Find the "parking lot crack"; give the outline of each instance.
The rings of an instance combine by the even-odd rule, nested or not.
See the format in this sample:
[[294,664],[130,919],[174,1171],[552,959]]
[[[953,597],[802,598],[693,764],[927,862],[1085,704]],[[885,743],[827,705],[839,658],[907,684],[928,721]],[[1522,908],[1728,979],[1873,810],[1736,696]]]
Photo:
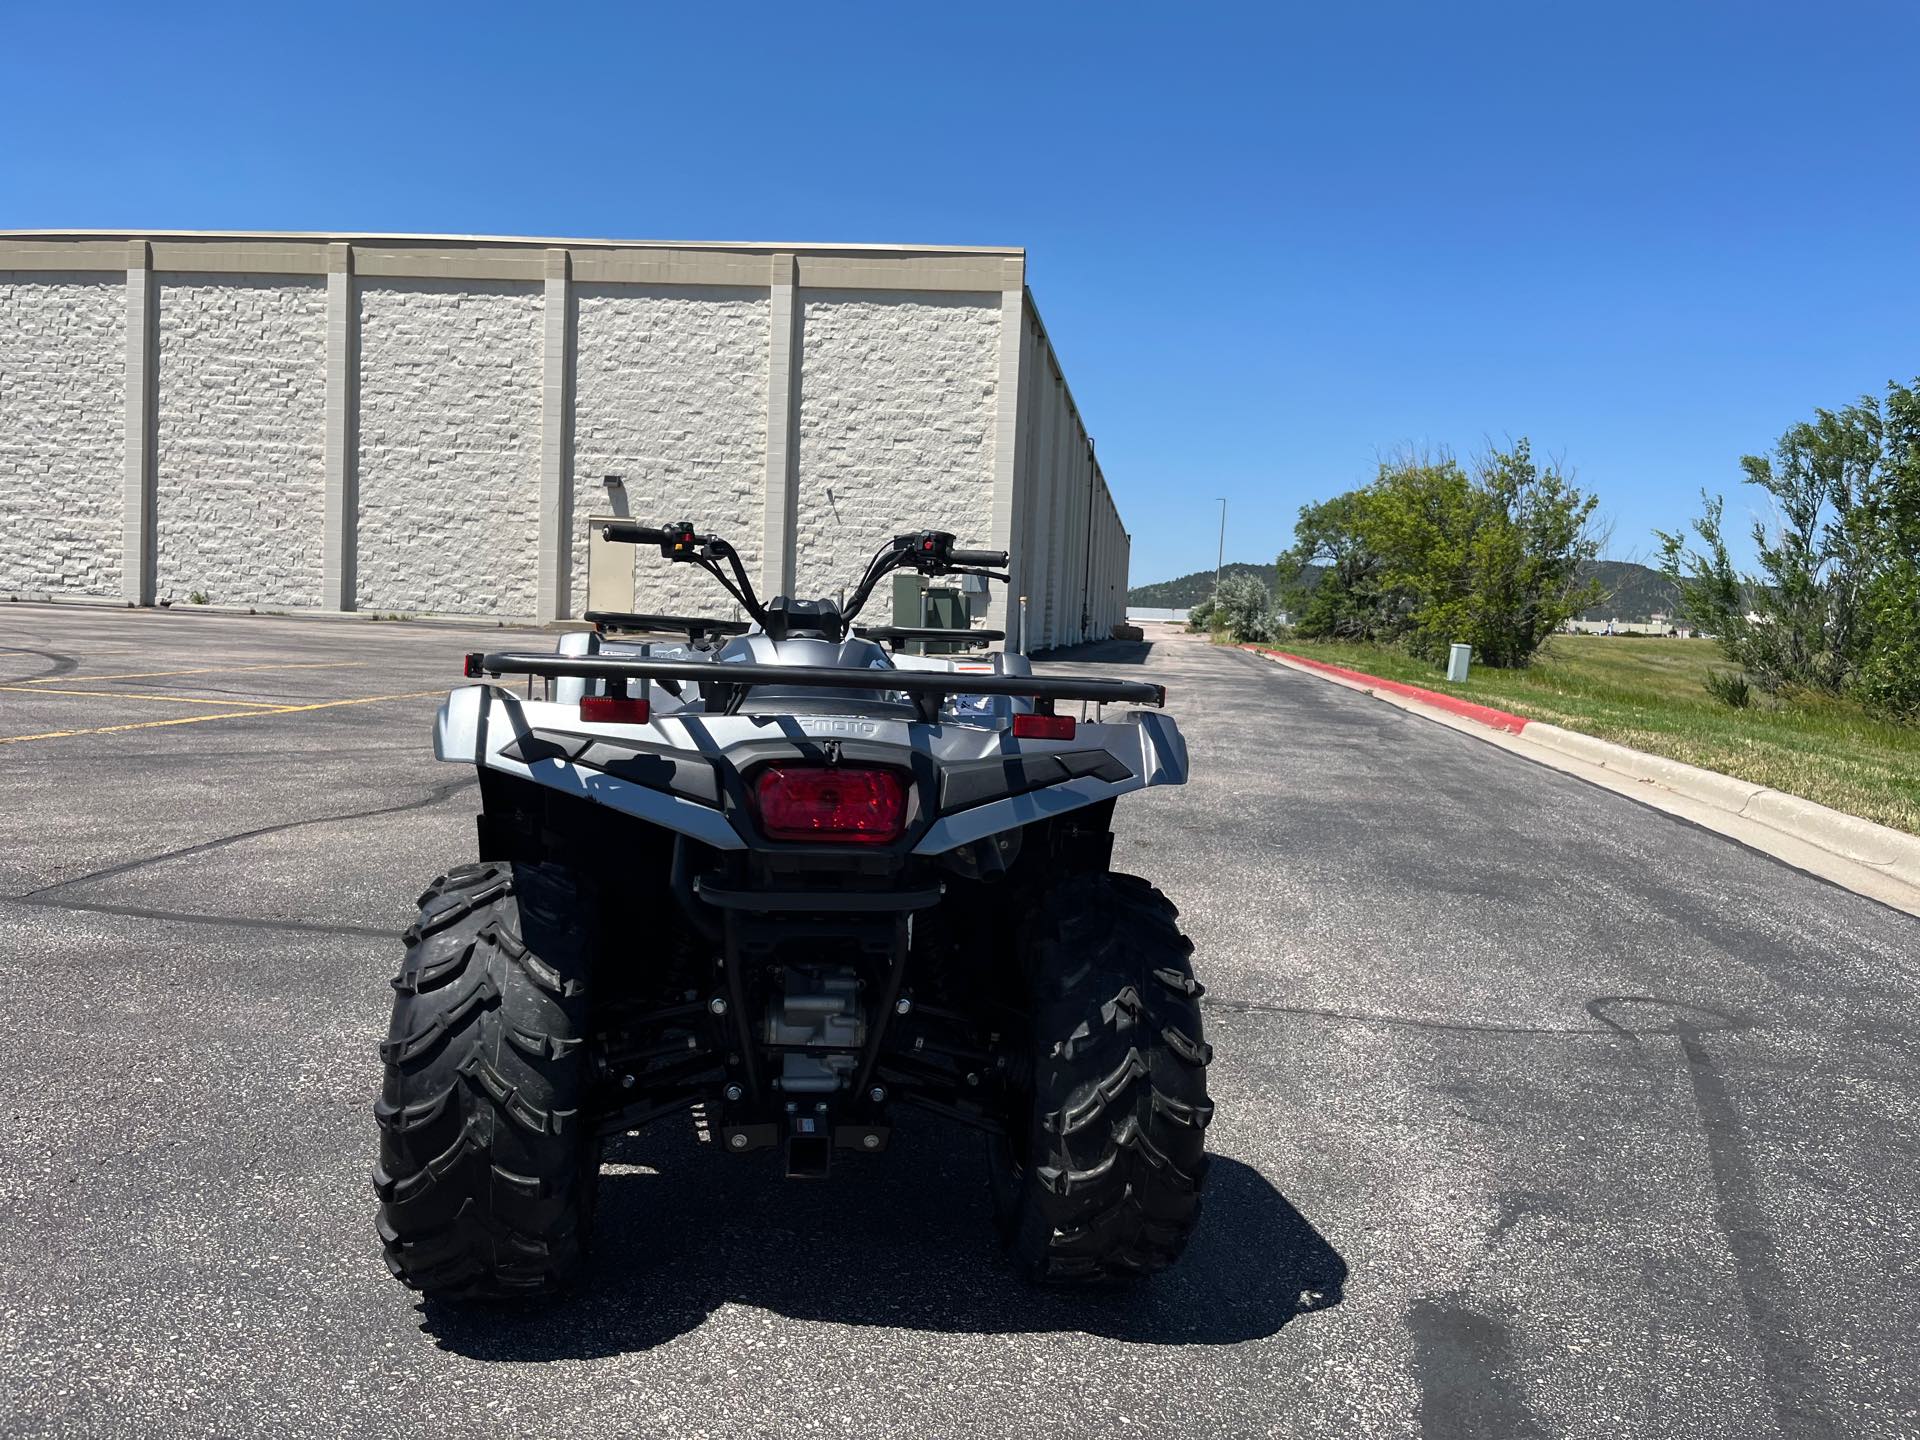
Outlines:
[[398,926],[384,928],[349,924],[172,911],[138,906],[90,902],[46,897],[16,899],[12,903],[73,913],[111,915],[161,922],[343,936],[364,936],[391,940],[399,931]]
[[14,895],[14,900],[31,903],[72,887],[117,876],[166,861],[200,855],[240,842],[309,826],[361,820],[426,808],[444,801],[460,791],[478,783],[472,777],[463,777],[433,787],[423,796],[406,801],[349,812],[307,817],[232,833],[215,839],[128,861]]
[[1521,1036],[1572,1037],[1615,1036],[1614,1027],[1579,1027],[1517,1026],[1365,1013],[1218,998],[1208,994],[1200,1002],[1203,1008],[1228,1013],[1275,1014],[1345,1023],[1468,1033]]

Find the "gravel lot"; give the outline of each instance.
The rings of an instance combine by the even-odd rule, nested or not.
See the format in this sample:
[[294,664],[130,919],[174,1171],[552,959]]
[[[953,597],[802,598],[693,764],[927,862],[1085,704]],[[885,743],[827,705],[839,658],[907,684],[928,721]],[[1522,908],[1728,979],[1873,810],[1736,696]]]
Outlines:
[[1920,1255],[1915,1163],[1920,1154],[1920,924],[1708,833],[1351,692],[1181,636],[1110,649],[1104,669],[1164,680],[1192,746],[1194,783],[1123,804],[1117,858],[1174,897],[1199,948],[1218,1110],[1208,1216],[1183,1268],[1131,1294],[1057,1297],[1023,1289],[992,1245],[975,1141],[930,1120],[902,1126],[889,1155],[808,1187],[698,1147],[683,1126],[621,1142],[604,1186],[595,1275],[582,1293],[545,1312],[469,1314],[420,1303],[386,1276],[371,1222],[372,1102],[399,931],[423,882],[472,851],[472,778],[431,760],[429,719],[463,652],[502,636],[451,626],[0,606],[0,1104],[0,1432],[73,1435],[1046,1435],[1174,1434],[1844,1436],[1920,1435]]

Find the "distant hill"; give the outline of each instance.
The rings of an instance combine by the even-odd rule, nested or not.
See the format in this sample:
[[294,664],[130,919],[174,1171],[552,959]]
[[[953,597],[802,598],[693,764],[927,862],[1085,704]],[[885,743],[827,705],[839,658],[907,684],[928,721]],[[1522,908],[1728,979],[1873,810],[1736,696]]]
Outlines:
[[1655,613],[1672,615],[1676,604],[1675,588],[1660,572],[1634,562],[1596,561],[1589,568],[1589,573],[1600,582],[1608,598],[1601,603],[1581,613],[1580,618],[1599,621],[1645,622]]
[[[1177,579],[1131,588],[1126,599],[1129,606],[1160,608],[1188,608],[1212,596],[1216,578],[1215,571],[1208,570],[1187,575]],[[1252,576],[1271,590],[1275,578],[1276,566],[1270,563],[1264,565],[1236,562],[1225,565],[1222,573],[1224,577]]]
[[[1646,621],[1654,612],[1671,613],[1675,605],[1672,587],[1661,573],[1631,561],[1596,561],[1584,572],[1599,580],[1608,597],[1602,603],[1582,613],[1581,618],[1595,620]],[[1212,595],[1216,574],[1209,570],[1129,589],[1127,602],[1131,607],[1182,608],[1194,606]],[[1224,576],[1251,576],[1272,589],[1276,566],[1236,562],[1224,566]],[[1318,572],[1309,567],[1309,584]]]

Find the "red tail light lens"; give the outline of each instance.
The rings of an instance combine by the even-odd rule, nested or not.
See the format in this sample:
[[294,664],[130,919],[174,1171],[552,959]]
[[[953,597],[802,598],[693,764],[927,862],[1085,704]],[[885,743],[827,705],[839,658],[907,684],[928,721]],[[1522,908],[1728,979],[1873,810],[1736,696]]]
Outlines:
[[580,703],[580,714],[583,721],[603,723],[644,724],[650,720],[650,701],[642,699],[585,696]]
[[900,776],[892,770],[843,767],[774,767],[760,771],[754,786],[761,827],[770,838],[781,840],[884,844],[897,839],[904,829],[906,792]]
[[1074,717],[1034,713],[1014,715],[1012,731],[1015,738],[1058,740],[1071,740],[1075,737],[1076,722]]

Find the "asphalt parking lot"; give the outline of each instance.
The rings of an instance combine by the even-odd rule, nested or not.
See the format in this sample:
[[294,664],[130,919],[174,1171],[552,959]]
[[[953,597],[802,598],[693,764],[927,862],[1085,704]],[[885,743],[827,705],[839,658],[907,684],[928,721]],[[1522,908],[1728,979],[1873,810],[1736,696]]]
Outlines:
[[1679,821],[1345,690],[1182,637],[1108,656],[1110,670],[1163,680],[1192,747],[1194,783],[1122,804],[1116,863],[1154,878],[1182,907],[1204,982],[1217,1114],[1208,1216],[1183,1268],[1135,1292],[1072,1297],[1026,1291],[994,1249],[974,1141],[933,1122],[899,1129],[890,1155],[807,1187],[700,1148],[681,1126],[620,1142],[605,1180],[593,1277],[581,1293],[546,1311],[464,1313],[422,1303],[387,1277],[372,1226],[372,1107],[399,932],[423,883],[472,852],[472,777],[431,759],[429,721],[462,653],[502,635],[440,626],[14,605],[0,607],[0,1247],[0,1431],[12,1435],[947,1435],[1908,1436],[1920,1434],[1919,923]]

